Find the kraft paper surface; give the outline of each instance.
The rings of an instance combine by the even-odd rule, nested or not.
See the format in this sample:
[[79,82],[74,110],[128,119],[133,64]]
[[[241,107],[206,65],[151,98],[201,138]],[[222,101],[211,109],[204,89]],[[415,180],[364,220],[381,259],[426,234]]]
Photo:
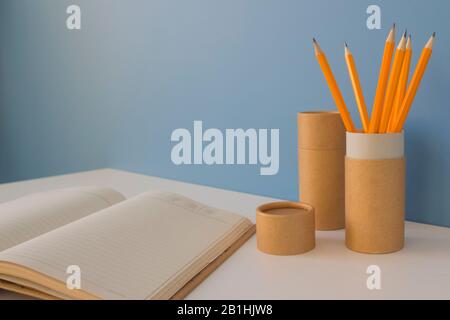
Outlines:
[[345,129],[339,113],[332,111],[326,111],[324,112],[306,112],[298,113],[298,147],[301,149],[319,150],[340,149],[345,149]]
[[344,126],[339,113],[334,111],[328,112],[308,112],[298,113],[298,138],[299,184],[300,200],[311,205],[315,208],[315,222],[317,230],[332,230],[343,229],[345,222],[344,216],[345,212],[344,180],[345,176],[344,171],[344,166],[346,135]]
[[405,199],[405,159],[369,160],[352,159],[347,157],[345,161],[346,169],[346,216],[346,244],[349,249],[359,252],[368,253],[387,253],[401,250],[404,244],[404,221]]
[[315,233],[314,210],[311,206],[303,204],[291,202],[277,202],[259,207],[256,213],[257,245],[258,249],[264,253],[283,256],[300,254],[312,250],[315,246]]
[[299,173],[300,195],[301,201],[310,204],[315,208],[316,226],[317,230],[334,230],[344,228],[345,222],[345,197],[344,193],[345,185],[344,161],[345,157],[345,150],[341,149],[324,151],[306,150],[299,149]]

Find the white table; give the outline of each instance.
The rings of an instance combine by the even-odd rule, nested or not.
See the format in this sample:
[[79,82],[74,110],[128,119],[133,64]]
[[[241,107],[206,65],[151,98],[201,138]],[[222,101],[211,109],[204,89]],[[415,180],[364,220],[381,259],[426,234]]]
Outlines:
[[[271,256],[259,252],[256,248],[256,236],[251,239],[191,293],[187,299],[450,299],[450,229],[421,224],[406,222],[406,246],[401,252],[387,255],[367,255],[355,253],[347,249],[344,244],[344,231],[317,232],[317,244],[315,249],[307,254],[288,257]],[[95,185],[111,187],[129,197],[150,189],[161,189],[179,193],[209,205],[237,212],[250,218],[255,222],[254,211],[256,206],[274,199],[163,179],[110,169],[92,171],[0,185],[0,203],[34,192],[65,187]],[[369,290],[365,284],[369,275],[365,272],[370,265],[378,265],[381,269],[381,290]],[[25,297],[0,290],[0,299],[20,299]]]

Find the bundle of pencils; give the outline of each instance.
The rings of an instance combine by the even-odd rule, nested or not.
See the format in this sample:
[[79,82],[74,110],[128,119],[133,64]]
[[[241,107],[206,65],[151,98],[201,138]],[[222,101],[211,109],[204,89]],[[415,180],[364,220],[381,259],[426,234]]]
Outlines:
[[[394,133],[401,132],[417,92],[431,56],[435,37],[435,32],[426,44],[423,50],[409,84],[408,82],[412,57],[412,43],[411,36],[407,36],[407,32],[404,33],[396,49],[395,48],[395,39],[396,29],[395,23],[388,35],[385,45],[371,117],[369,117],[363,92],[353,56],[346,42],[345,45],[345,57],[349,74],[362,124],[362,133]],[[313,38],[313,43],[317,59],[327,82],[334,100],[342,118],[346,131],[353,132],[357,131],[345,103],[344,99],[325,55],[317,41]]]

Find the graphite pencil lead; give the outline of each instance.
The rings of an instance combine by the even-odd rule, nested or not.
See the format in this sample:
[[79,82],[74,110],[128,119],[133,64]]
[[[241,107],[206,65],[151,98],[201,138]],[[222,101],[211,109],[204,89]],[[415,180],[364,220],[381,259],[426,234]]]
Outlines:
[[425,48],[427,48],[432,49],[433,47],[433,46],[435,39],[435,35],[433,34],[430,38],[425,46]]

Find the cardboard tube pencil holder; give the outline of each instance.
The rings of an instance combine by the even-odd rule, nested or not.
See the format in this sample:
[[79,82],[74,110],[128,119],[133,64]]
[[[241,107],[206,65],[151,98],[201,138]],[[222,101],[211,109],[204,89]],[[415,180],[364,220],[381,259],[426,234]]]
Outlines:
[[347,133],[347,141],[345,165],[346,246],[351,250],[362,253],[379,254],[395,252],[401,250],[404,245],[405,178],[404,137],[404,133],[382,134]]
[[339,113],[334,111],[324,111],[320,112],[304,112],[298,113],[298,150],[299,172],[299,200],[313,206],[315,210],[315,225],[317,230],[335,230],[344,228],[345,222],[344,216],[345,212],[344,178],[345,160],[345,129]]

